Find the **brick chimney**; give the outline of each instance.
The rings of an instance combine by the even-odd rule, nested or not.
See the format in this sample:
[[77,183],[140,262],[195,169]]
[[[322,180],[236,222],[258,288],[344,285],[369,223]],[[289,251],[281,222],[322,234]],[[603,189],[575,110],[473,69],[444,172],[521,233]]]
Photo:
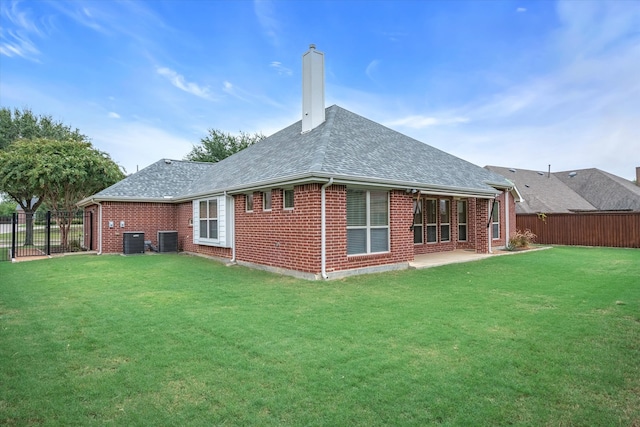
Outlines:
[[639,186],[640,186],[640,167],[636,167],[636,185]]
[[315,44],[311,44],[308,51],[303,56],[303,60],[302,115],[302,133],[309,132],[321,124],[325,121],[325,106],[324,59],[324,54],[316,50]]

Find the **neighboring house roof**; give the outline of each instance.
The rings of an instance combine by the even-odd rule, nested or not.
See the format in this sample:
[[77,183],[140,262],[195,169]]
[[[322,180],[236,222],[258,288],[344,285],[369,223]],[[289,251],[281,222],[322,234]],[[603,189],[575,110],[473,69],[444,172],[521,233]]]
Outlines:
[[601,170],[595,168],[572,171],[558,172],[554,174],[569,187],[582,196],[599,210],[627,210],[640,211],[640,187],[625,179]]
[[[129,199],[145,197],[158,198],[169,196],[175,199],[186,199],[224,192],[239,192],[282,184],[332,178],[345,182],[374,183],[427,190],[489,196],[497,193],[496,189],[512,188],[513,184],[500,175],[437,149],[335,105],[325,109],[326,121],[309,132],[301,133],[301,120],[267,138],[215,164],[194,164],[195,172],[190,174],[191,163],[175,161],[169,166],[160,161],[91,197],[95,200],[118,197]],[[163,176],[164,171],[173,170],[172,176]],[[179,177],[174,189],[171,181]],[[147,188],[149,181],[153,187]]]
[[640,210],[640,187],[636,187],[633,183],[611,174],[595,169],[588,169],[553,173],[494,166],[486,166],[486,168],[502,175],[514,183],[525,201],[516,205],[516,213],[564,213],[580,211],[623,210]]

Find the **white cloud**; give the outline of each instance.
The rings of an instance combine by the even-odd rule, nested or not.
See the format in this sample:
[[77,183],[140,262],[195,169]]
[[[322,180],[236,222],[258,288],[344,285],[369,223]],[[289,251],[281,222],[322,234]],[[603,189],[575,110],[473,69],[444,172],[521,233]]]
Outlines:
[[118,113],[114,112],[109,112],[108,115],[109,118],[118,119],[122,118],[121,117]]
[[110,154],[113,160],[125,168],[128,173],[132,173],[147,166],[151,163],[163,158],[182,159],[192,148],[194,142],[171,133],[164,129],[142,122],[122,122],[109,122],[109,127],[89,128],[86,132],[91,135],[94,146]]
[[274,3],[270,0],[254,0],[254,11],[261,27],[268,39],[275,45],[279,44],[280,23],[276,18],[274,8]]
[[[30,10],[22,10],[18,1],[0,3],[0,17],[4,21],[2,27],[0,27],[0,54],[9,57],[19,57],[38,62],[37,56],[41,53],[31,38],[32,35],[40,37],[44,37],[45,33],[30,16]],[[45,23],[46,19],[41,22]]]
[[214,98],[209,88],[205,86],[201,86],[196,83],[186,81],[184,77],[175,71],[165,67],[157,67],[157,73],[169,80],[174,86],[186,92],[204,99],[213,100]]
[[369,79],[375,82],[374,74],[381,62],[381,61],[376,59],[372,61],[371,61],[366,68],[365,73]]
[[516,10],[516,12],[521,13],[523,13],[527,11],[527,9],[523,7],[518,7]]
[[236,86],[228,81],[224,81],[222,90],[226,93],[246,103],[255,104],[264,104],[279,108],[283,107],[281,103],[275,101],[267,96],[260,93],[256,92],[249,91]]
[[292,75],[293,73],[291,69],[288,68],[283,66],[281,62],[277,61],[272,61],[269,66],[277,71],[279,75],[293,76]]

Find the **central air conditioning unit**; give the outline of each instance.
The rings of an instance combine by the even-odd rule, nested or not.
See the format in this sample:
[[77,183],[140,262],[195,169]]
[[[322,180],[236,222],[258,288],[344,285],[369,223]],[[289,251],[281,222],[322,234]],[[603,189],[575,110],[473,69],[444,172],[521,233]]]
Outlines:
[[158,252],[162,253],[171,252],[178,252],[178,231],[158,231]]
[[125,255],[134,254],[145,254],[145,249],[144,232],[123,232],[123,251]]

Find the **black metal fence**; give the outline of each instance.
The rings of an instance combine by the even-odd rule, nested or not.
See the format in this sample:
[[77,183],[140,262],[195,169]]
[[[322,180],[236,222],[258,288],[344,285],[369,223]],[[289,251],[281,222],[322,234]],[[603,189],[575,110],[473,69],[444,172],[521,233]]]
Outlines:
[[7,261],[22,257],[45,256],[55,254],[89,250],[93,245],[93,215],[89,211],[86,215],[83,211],[71,212],[52,212],[48,211],[34,213],[16,212],[9,216],[0,218],[0,261]]

